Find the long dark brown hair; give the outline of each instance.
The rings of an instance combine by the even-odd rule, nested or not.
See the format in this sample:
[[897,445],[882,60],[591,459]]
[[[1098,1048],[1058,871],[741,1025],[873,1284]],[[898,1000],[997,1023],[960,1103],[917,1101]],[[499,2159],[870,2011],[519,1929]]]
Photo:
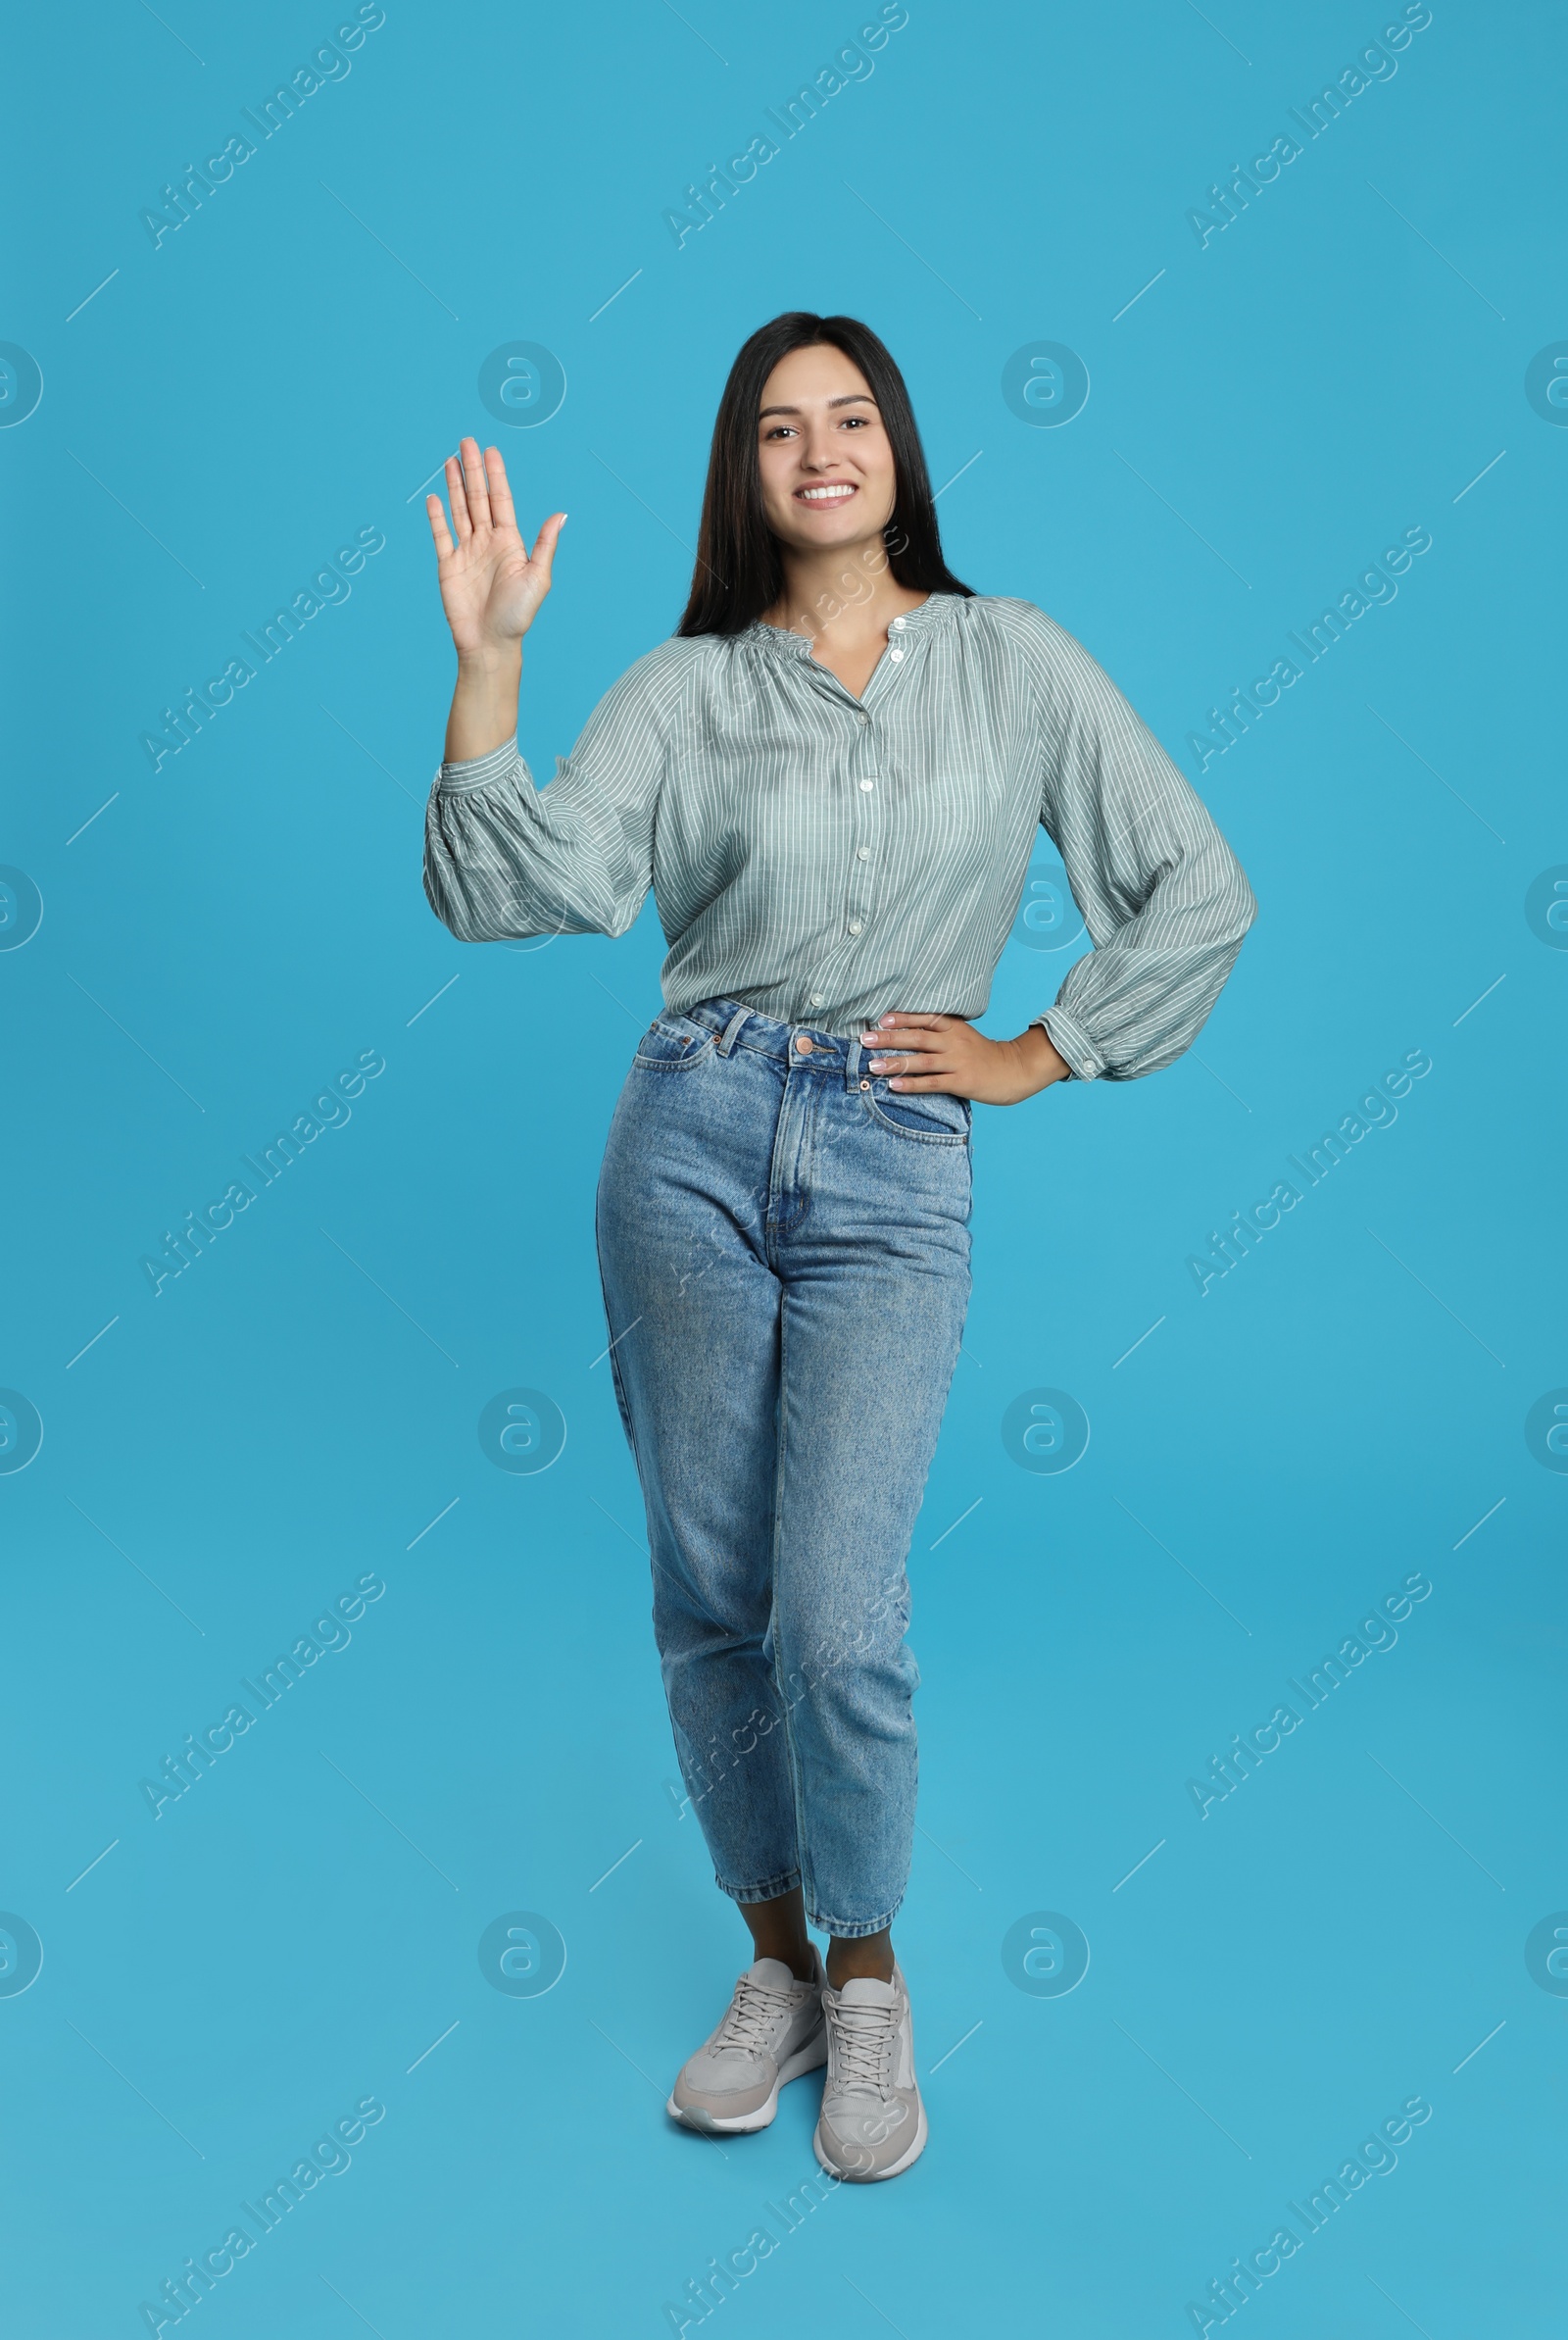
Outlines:
[[771,320],[747,338],[732,365],[715,420],[701,519],[698,552],[690,596],[677,631],[680,636],[739,634],[778,601],[784,581],[781,550],[763,512],[758,449],[758,422],[763,386],[781,359],[795,349],[824,344],[836,347],[860,371],[875,401],[892,447],[896,480],[895,506],[883,533],[895,581],[914,590],[972,594],[946,567],[923,450],[904,377],[886,346],[868,326],[854,318],[790,311]]

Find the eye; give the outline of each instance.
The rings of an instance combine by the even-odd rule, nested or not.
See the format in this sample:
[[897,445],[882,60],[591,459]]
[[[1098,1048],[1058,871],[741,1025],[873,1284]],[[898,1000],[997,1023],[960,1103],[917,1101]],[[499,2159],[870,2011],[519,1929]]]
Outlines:
[[854,415],[844,418],[844,427],[863,428],[868,426],[870,418],[858,415]]
[[764,440],[784,437],[791,434],[795,427],[781,423],[773,425],[764,431]]

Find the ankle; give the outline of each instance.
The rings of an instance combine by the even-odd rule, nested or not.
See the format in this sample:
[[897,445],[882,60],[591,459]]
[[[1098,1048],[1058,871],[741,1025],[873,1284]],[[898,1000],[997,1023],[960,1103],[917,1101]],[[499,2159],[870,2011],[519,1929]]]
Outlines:
[[755,1960],[773,1959],[785,1965],[800,1983],[817,1980],[813,1947],[807,1927],[804,1898],[799,1884],[782,1894],[760,1903],[744,1904],[741,1909],[753,1941]]
[[786,1965],[798,1982],[814,1981],[816,1977],[813,1950],[808,1938],[782,1942],[765,1938],[760,1939],[754,1933],[753,1946],[755,1960],[771,1959]]
[[865,1978],[891,1984],[894,1974],[894,1960],[891,1944],[886,1941],[844,1939],[835,1938],[830,1944],[826,1964],[826,1973],[829,1987],[838,1993],[851,1979]]

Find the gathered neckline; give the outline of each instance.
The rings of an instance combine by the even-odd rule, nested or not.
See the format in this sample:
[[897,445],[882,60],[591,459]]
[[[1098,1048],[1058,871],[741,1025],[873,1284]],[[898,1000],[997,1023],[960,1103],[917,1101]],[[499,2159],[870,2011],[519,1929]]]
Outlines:
[[[808,637],[790,628],[776,626],[759,618],[744,630],[738,639],[762,639],[791,646],[796,654],[811,654],[814,645]],[[933,589],[921,604],[902,615],[901,633],[914,630],[932,622],[962,597]],[[896,621],[890,621],[890,642],[892,638],[892,627]]]

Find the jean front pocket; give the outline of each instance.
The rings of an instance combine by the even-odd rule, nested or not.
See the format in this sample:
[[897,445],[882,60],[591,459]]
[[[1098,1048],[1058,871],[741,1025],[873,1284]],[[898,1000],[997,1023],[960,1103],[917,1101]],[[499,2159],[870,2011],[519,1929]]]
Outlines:
[[863,1096],[871,1119],[899,1136],[918,1142],[952,1146],[965,1146],[971,1133],[972,1109],[968,1100],[940,1091],[889,1092],[885,1081],[877,1080]]
[[634,1059],[635,1067],[664,1071],[677,1070],[710,1057],[716,1045],[716,1035],[709,1026],[691,1018],[674,1014],[665,1014],[655,1021],[639,1043]]

